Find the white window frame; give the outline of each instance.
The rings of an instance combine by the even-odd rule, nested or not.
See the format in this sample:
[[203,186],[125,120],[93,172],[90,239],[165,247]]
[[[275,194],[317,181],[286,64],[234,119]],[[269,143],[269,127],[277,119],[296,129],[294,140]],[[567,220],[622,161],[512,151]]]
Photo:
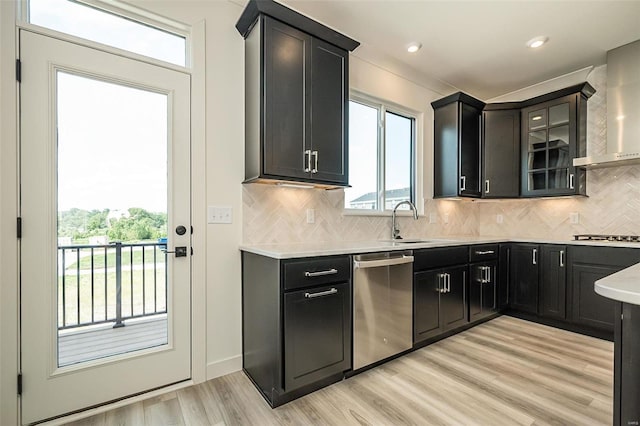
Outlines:
[[183,72],[193,68],[193,27],[189,25],[151,13],[130,4],[115,0],[73,0],[74,2],[135,22],[181,37],[185,39],[185,67],[148,56],[62,32],[38,25],[29,22],[29,0],[18,0],[18,14],[17,19],[19,28],[27,29],[33,32],[93,48],[99,50],[134,59],[144,62]]
[[[393,210],[385,208],[384,190],[385,172],[385,159],[383,155],[385,146],[385,112],[397,114],[412,119],[413,124],[412,165],[413,169],[412,198],[420,216],[424,216],[423,177],[423,131],[422,127],[423,113],[411,109],[404,106],[356,91],[351,91],[349,100],[377,109],[378,113],[378,134],[377,155],[378,165],[377,188],[377,200],[378,208],[374,210],[364,209],[352,209],[345,207],[343,201],[343,215],[350,216],[391,216]],[[412,215],[411,211],[398,210],[397,214],[404,216]]]

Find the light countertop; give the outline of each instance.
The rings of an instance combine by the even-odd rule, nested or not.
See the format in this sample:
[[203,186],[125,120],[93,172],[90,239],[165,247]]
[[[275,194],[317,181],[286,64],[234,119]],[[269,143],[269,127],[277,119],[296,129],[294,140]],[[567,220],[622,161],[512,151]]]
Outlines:
[[595,291],[602,296],[615,300],[636,305],[640,305],[640,264],[636,264],[618,272],[596,281],[595,284]]
[[[505,242],[518,242],[540,244],[555,244],[615,247],[640,248],[640,243],[597,241],[584,241],[531,238],[479,237],[422,237],[419,242],[405,243],[399,243],[388,240],[358,241],[341,241],[319,242],[276,244],[240,245],[240,250],[277,259],[283,259],[307,257],[389,251],[428,248],[444,247],[473,244],[487,244]],[[413,239],[407,237],[407,241]],[[638,274],[640,278],[640,268]]]

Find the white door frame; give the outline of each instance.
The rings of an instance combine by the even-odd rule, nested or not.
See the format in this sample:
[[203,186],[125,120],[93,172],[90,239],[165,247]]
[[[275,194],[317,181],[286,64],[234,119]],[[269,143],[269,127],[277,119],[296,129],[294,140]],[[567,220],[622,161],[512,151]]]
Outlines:
[[[66,39],[55,32],[47,31],[18,21],[18,3],[13,1],[0,1],[0,67],[0,190],[0,281],[0,298],[3,302],[0,306],[0,424],[19,424],[19,399],[17,393],[17,376],[20,370],[19,359],[19,259],[19,243],[16,237],[16,219],[19,215],[18,192],[19,137],[18,130],[18,84],[15,79],[15,62],[18,56],[18,45],[17,34],[19,28],[27,28],[42,33],[55,33],[58,38]],[[192,242],[194,253],[192,260],[192,381],[183,383],[180,387],[206,381],[206,185],[206,142],[206,117],[205,21],[192,24],[192,63],[190,71],[192,76],[191,115],[192,155],[191,166],[192,182],[191,208],[194,231]],[[171,389],[167,388],[94,410],[74,417],[78,418],[104,411],[110,408],[146,398]]]

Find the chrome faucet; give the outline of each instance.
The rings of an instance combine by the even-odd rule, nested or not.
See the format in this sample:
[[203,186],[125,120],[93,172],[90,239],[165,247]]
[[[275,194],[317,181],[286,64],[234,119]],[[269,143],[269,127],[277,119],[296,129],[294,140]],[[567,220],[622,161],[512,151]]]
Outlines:
[[394,208],[392,214],[392,219],[391,240],[399,239],[403,239],[400,235],[400,231],[396,222],[396,212],[399,206],[406,204],[413,210],[413,216],[415,220],[418,220],[418,213],[416,207],[411,201],[405,200],[398,203]]

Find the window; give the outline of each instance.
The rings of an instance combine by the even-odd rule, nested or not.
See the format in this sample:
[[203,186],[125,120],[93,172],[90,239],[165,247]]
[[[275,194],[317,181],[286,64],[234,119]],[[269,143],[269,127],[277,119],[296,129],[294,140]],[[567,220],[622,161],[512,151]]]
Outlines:
[[125,50],[181,66],[186,66],[186,55],[187,41],[185,36],[176,34],[79,2],[70,0],[29,0],[29,12],[28,18],[30,23],[89,40]]
[[[395,205],[401,201],[415,201],[415,150],[415,117],[394,107],[357,98],[349,102],[349,181],[351,188],[345,189],[345,209],[379,212],[393,209]],[[399,209],[408,209],[408,205],[404,205]]]

